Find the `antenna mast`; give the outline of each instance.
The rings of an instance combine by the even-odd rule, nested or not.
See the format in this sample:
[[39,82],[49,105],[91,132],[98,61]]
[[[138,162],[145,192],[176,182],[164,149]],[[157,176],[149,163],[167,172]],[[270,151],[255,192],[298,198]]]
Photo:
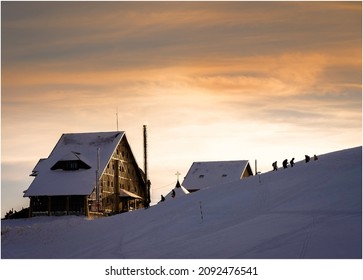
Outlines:
[[118,120],[118,106],[116,109],[116,119],[117,131],[119,131]]

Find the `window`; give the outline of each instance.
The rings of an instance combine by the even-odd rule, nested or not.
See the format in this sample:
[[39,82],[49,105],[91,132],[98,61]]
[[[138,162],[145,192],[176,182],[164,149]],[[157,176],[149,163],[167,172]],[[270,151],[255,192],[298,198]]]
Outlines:
[[76,161],[69,161],[64,163],[66,164],[65,165],[63,169],[66,170],[75,170],[79,169],[78,166],[78,162]]
[[80,160],[69,160],[67,161],[59,161],[51,167],[51,170],[56,170],[60,169],[68,171],[69,170],[89,169],[91,168],[91,167],[87,165],[87,164]]

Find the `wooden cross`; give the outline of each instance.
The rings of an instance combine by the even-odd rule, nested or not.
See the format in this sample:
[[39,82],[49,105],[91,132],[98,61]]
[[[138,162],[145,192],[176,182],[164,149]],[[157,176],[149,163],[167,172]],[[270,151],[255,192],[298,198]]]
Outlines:
[[177,177],[178,182],[179,180],[179,175],[181,175],[181,172],[180,174],[178,170],[176,174],[175,174]]

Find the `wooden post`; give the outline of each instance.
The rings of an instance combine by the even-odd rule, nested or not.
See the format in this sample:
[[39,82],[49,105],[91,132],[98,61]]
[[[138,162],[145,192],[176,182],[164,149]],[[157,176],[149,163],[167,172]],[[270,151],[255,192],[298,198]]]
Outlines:
[[29,212],[28,214],[30,219],[32,216],[34,199],[33,197],[30,197]]
[[86,217],[89,217],[89,212],[88,201],[88,197],[86,194],[84,197],[84,210],[85,208],[84,212]]
[[70,200],[69,196],[66,196],[66,212],[68,216],[69,214],[69,200]]
[[115,194],[114,205],[115,212],[117,212],[118,213],[120,211],[119,206],[120,201],[119,197],[120,193],[120,187],[119,172],[120,164],[119,159],[118,159],[114,161],[115,166],[114,171],[114,190],[113,190]]
[[48,196],[48,216],[51,216],[51,198],[52,197]]

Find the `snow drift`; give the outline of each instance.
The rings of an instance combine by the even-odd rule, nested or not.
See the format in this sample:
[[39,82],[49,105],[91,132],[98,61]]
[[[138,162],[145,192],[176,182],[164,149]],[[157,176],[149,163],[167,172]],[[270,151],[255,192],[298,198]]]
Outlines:
[[325,258],[323,259],[362,258],[362,148],[358,147],[319,156],[318,160],[307,163],[300,161],[292,168],[282,169],[222,185],[212,186],[198,192],[167,200],[146,210],[142,209],[132,212],[105,218],[92,220],[81,217],[42,217],[20,220],[10,220],[2,221],[2,258],[140,258],[204,258],[293,259],[303,258],[308,259]]

